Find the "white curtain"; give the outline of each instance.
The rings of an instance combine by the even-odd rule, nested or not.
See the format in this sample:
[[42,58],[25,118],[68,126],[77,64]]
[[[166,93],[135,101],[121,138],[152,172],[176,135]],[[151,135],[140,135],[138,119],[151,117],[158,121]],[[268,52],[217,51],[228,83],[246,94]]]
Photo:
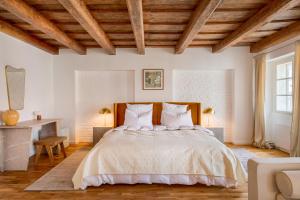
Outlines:
[[294,85],[293,92],[293,114],[292,118],[291,137],[291,144],[290,155],[293,157],[300,157],[300,42],[297,42],[296,47],[295,55],[294,70],[294,74],[293,87]]
[[265,115],[264,117],[265,108],[264,110],[265,104],[265,90],[266,68],[266,55],[264,54],[262,55],[261,55],[255,59],[255,94],[254,121],[254,130],[253,141],[253,145],[260,148],[264,148],[266,143],[265,138]]

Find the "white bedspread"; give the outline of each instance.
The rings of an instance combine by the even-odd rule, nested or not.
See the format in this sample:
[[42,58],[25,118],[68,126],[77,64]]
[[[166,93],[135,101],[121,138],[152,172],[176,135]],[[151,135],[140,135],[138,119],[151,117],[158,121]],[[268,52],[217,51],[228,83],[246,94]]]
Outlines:
[[[88,154],[81,163],[73,177],[74,189],[84,189],[88,186],[98,186],[105,183],[115,184],[116,183],[164,183],[171,184],[175,183],[188,184],[200,183],[210,185],[221,185],[227,187],[236,186],[247,181],[247,175],[241,164],[232,151],[214,137],[200,130],[155,131],[123,131],[111,130],[105,134],[99,142]],[[171,179],[176,181],[170,181]]]

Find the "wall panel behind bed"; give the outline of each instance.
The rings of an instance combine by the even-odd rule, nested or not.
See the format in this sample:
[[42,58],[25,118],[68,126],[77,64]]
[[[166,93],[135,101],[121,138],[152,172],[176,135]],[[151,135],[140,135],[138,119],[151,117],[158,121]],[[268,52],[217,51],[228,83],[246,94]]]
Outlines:
[[[98,115],[98,110],[104,107],[109,107],[113,112],[113,103],[123,101],[125,102],[130,101],[134,101],[134,71],[129,70],[127,71],[118,71],[102,70],[100,71],[77,71],[75,76],[75,82],[76,92],[75,96],[76,102],[76,134],[78,139],[80,140],[76,142],[92,142],[92,128],[95,126],[104,126],[104,116]],[[107,126],[113,126],[113,117],[111,114],[107,119]]]
[[[174,70],[173,75],[173,101],[190,101],[201,102],[202,106],[202,110],[210,106],[214,107],[216,112],[213,118],[210,122],[211,126],[218,127],[224,127],[225,131],[225,141],[231,141],[232,128],[233,116],[233,111],[234,79],[234,70]],[[202,125],[207,126],[207,116],[202,115]]]

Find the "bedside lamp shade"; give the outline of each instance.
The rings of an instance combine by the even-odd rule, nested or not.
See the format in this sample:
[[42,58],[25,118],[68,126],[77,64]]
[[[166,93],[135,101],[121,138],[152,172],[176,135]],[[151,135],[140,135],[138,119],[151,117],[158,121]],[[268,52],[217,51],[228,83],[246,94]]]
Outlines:
[[108,108],[102,108],[99,112],[99,114],[110,114],[111,112],[112,111]]
[[205,114],[214,114],[215,112],[215,110],[211,107],[209,107],[202,112]]

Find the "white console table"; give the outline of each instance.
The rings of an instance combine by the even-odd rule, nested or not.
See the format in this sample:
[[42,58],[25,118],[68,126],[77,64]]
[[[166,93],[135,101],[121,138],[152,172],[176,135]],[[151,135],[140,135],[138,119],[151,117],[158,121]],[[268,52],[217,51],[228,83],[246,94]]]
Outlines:
[[33,141],[42,138],[50,136],[54,136],[59,135],[60,127],[60,119],[44,119],[42,120],[31,120],[18,123],[16,126],[0,126],[0,171],[13,170],[27,170],[29,159],[34,152],[33,147]]

